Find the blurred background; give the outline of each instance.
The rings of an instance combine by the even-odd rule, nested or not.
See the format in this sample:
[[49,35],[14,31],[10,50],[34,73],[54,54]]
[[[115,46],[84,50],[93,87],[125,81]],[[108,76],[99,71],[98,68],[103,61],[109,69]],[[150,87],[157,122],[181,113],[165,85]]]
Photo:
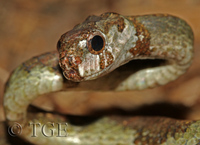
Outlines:
[[[56,100],[53,94],[50,98],[56,103],[49,102],[41,101],[35,102],[36,106],[42,102],[44,106],[47,104],[47,109],[60,111],[65,113],[84,114],[98,106],[98,109],[103,108],[109,108],[109,106],[116,106],[127,109],[134,109],[134,106],[139,106],[143,104],[147,104],[149,105],[157,102],[161,103],[165,101],[172,104],[181,104],[187,108],[187,118],[192,119],[200,119],[200,104],[200,43],[200,0],[128,0],[49,0],[0,0],[0,104],[0,120],[3,121],[4,117],[2,103],[4,85],[12,70],[24,61],[32,57],[48,51],[56,50],[56,45],[60,35],[73,28],[73,26],[85,20],[90,15],[99,15],[105,12],[116,12],[125,15],[136,15],[161,13],[165,13],[174,15],[184,19],[190,24],[194,32],[195,40],[194,44],[195,50],[195,55],[193,64],[187,74],[181,77],[176,81],[165,86],[150,90],[134,93],[136,97],[132,97],[131,92],[126,92],[113,95],[113,92],[104,93],[103,96],[100,92],[85,93],[81,95],[84,96],[80,98],[80,94],[75,93],[71,93],[70,96],[73,96],[69,101],[63,102],[60,96],[67,96],[61,93]],[[78,97],[80,102],[74,103],[74,96]],[[119,97],[123,95],[123,99]]]

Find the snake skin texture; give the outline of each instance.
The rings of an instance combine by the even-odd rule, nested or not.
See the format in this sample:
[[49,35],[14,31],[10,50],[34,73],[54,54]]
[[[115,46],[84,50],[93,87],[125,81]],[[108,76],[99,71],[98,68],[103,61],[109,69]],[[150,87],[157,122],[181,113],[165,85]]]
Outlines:
[[[10,125],[17,122],[23,125],[23,132],[19,136],[34,144],[57,144],[80,145],[157,145],[191,145],[200,144],[200,121],[177,120],[163,117],[121,117],[113,116],[101,118],[89,124],[80,126],[67,122],[67,137],[57,137],[55,132],[54,136],[50,137],[45,137],[39,129],[36,130],[37,137],[32,137],[33,131],[29,124],[36,123],[40,123],[41,126],[50,120],[56,121],[50,113],[46,114],[41,113],[34,115],[27,111],[28,106],[34,99],[43,94],[62,90],[66,86],[73,88],[82,88],[84,91],[84,82],[94,82],[100,78],[108,75],[119,67],[135,59],[161,59],[166,60],[165,64],[155,67],[143,69],[129,75],[114,87],[112,91],[140,90],[166,84],[174,80],[186,72],[192,62],[193,54],[193,32],[189,25],[182,19],[169,15],[122,16],[116,13],[105,13],[100,16],[90,16],[83,22],[77,25],[71,30],[61,36],[57,45],[58,52],[49,52],[33,58],[25,62],[14,70],[6,84],[4,99],[4,105],[7,122]],[[63,122],[61,117],[56,119]],[[52,127],[47,127],[47,129],[52,129]]]

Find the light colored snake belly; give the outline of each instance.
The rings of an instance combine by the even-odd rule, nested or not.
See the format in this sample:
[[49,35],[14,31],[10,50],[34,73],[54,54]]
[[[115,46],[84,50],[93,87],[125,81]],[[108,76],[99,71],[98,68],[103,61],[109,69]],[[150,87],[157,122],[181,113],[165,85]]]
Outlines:
[[[33,129],[29,126],[34,123],[41,123],[35,127],[38,128],[50,121],[55,121],[54,117],[40,113],[36,115],[27,112],[28,106],[34,99],[43,94],[62,90],[65,86],[72,90],[89,90],[96,88],[100,91],[115,91],[140,90],[166,84],[174,80],[186,72],[192,61],[193,55],[193,33],[189,25],[182,19],[169,15],[124,16],[114,13],[106,13],[99,16],[90,16],[84,22],[77,25],[70,31],[62,35],[57,45],[58,52],[49,52],[33,58],[25,62],[15,69],[7,82],[4,97],[4,107],[8,124],[11,125],[15,122],[20,123],[23,127],[23,133],[19,136],[26,140],[35,144],[57,144],[80,145],[131,145],[135,144],[140,145],[154,145],[158,144],[169,145],[191,145],[200,144],[200,121],[177,120],[168,118],[158,117],[120,117],[114,116],[101,118],[96,120],[89,124],[80,126],[68,123],[66,133],[67,131],[67,137],[60,137],[56,136],[56,131],[52,137],[45,137],[39,129],[36,130],[37,137],[33,137]],[[140,70],[135,73],[129,73],[125,76],[123,71],[119,71],[120,78],[109,74],[116,72],[117,68],[135,59],[161,59],[166,60],[165,63],[159,66]],[[117,80],[105,90],[103,86],[98,86],[98,82],[105,81],[103,78]],[[58,122],[64,121],[60,118]],[[51,129],[52,125],[46,128]]]

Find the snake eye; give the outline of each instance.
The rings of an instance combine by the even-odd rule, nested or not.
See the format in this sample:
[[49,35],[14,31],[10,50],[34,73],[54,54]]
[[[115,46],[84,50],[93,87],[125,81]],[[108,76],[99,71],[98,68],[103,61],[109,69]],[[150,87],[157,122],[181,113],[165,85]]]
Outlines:
[[104,42],[101,36],[100,36],[97,35],[93,37],[91,41],[91,45],[93,49],[93,50],[98,51],[99,51],[103,48],[104,44]]
[[88,37],[87,44],[88,50],[93,54],[97,54],[102,53],[103,49],[104,51],[105,44],[105,40],[103,36],[98,32],[96,32],[92,34]]

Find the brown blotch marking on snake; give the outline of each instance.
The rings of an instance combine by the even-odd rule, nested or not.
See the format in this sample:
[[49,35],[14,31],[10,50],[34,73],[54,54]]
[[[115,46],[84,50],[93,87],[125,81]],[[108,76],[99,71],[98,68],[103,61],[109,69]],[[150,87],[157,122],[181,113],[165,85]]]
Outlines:
[[105,66],[107,67],[111,64],[113,63],[114,59],[114,58],[111,52],[107,51],[105,51],[105,56],[107,61],[107,65]]
[[172,137],[176,140],[180,138],[184,138],[184,134],[189,126],[195,122],[196,121],[190,121],[178,120],[169,118],[161,117],[142,117],[144,118],[139,117],[127,118],[114,117],[112,118],[120,124],[123,124],[125,128],[128,127],[128,128],[132,128],[135,130],[137,130],[137,134],[134,136],[136,137],[133,143],[136,144],[142,144],[155,145],[159,145],[166,142],[168,138]]
[[37,57],[33,57],[32,60],[33,61],[27,61],[21,64],[25,67],[23,67],[25,70],[29,72],[30,70],[39,64],[38,58]]
[[38,57],[33,57],[31,60],[30,62],[30,60],[25,62],[21,65],[25,66],[23,68],[26,70],[24,71],[29,71],[27,72],[32,71],[30,70],[36,66],[40,65],[45,66],[51,66],[52,68],[57,70],[58,64],[58,54],[55,50],[54,52],[49,52],[42,55]]
[[50,66],[51,64],[52,68],[57,69],[58,65],[58,63],[59,57],[58,59],[59,56],[57,52],[55,53],[48,53],[45,55],[40,55],[42,56],[38,57],[39,63],[40,61],[43,65],[48,66]]
[[100,63],[99,61],[100,67],[100,69],[104,69],[105,67],[105,59],[102,53],[99,55],[100,59]]
[[[149,48],[150,46],[150,34],[147,29],[145,29],[144,25],[138,22],[134,17],[131,17],[128,19],[132,21],[134,26],[136,29],[136,34],[138,37],[138,39],[136,43],[136,46],[130,49],[129,52],[133,54],[133,56],[141,56],[139,55],[145,56],[149,56],[151,52]],[[142,40],[141,40],[139,36],[141,36],[139,35],[144,36]]]
[[[92,30],[97,29],[98,29],[105,33],[106,35],[109,31],[111,26],[116,25],[118,29],[119,32],[122,32],[124,30],[125,26],[124,19],[120,14],[114,13],[105,13],[99,16],[95,16],[95,15],[90,16],[83,22],[75,26],[74,29],[84,30],[84,28],[87,28]],[[104,27],[99,27],[99,25],[103,26]]]
[[[100,63],[100,69],[105,69],[103,68],[107,67],[113,63],[114,59],[114,58],[111,52],[110,52],[106,50],[105,51],[105,52],[100,54],[99,56],[100,58],[99,65]],[[105,62],[106,60],[107,64],[105,64]],[[103,55],[104,53],[105,55],[106,56]]]
[[78,65],[82,62],[79,56],[75,56],[74,59],[75,57],[75,61],[72,60],[72,57],[68,56],[65,57],[61,59],[60,60],[60,64],[62,65],[60,65],[65,71],[63,72],[64,76],[65,76],[70,80],[72,79],[76,81],[84,79],[80,76],[78,69]]
[[115,25],[117,26],[119,32],[123,32],[123,31],[125,27],[124,18],[120,17],[120,15],[116,13],[104,13],[106,14],[102,14],[101,17],[106,18],[110,17],[109,18],[109,21],[105,21],[104,26],[104,30],[105,34],[107,34],[112,26]]

